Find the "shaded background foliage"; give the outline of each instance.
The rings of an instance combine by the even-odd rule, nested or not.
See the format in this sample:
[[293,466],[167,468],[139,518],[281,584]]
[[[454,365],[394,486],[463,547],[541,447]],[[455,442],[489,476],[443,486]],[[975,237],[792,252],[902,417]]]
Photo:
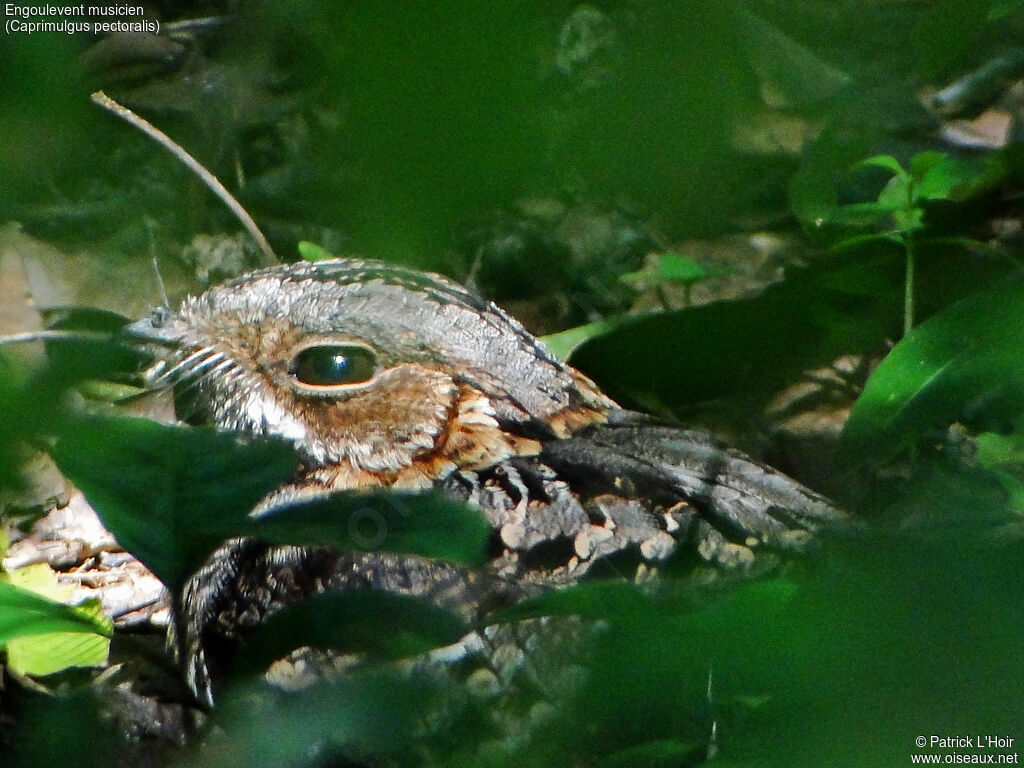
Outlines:
[[[596,613],[610,623],[580,661],[591,672],[552,712],[536,712],[518,741],[487,729],[486,705],[469,695],[385,675],[316,694],[339,705],[331,712],[311,698],[280,702],[242,688],[218,721],[228,736],[197,763],[250,764],[266,734],[244,705],[284,706],[275,754],[281,764],[303,764],[315,743],[322,752],[441,764],[687,765],[703,758],[715,722],[719,763],[739,765],[906,765],[918,734],[991,734],[1021,739],[1021,514],[1024,509],[1020,332],[1021,75],[1024,70],[1024,8],[1011,0],[797,2],[793,0],[445,3],[307,2],[157,3],[146,8],[170,34],[159,38],[41,34],[4,37],[0,68],[0,220],[21,225],[1,232],[8,250],[33,242],[56,247],[27,256],[39,304],[82,303],[137,314],[159,299],[147,262],[156,254],[172,294],[181,295],[259,262],[233,220],[201,184],[152,143],[89,104],[87,94],[100,86],[162,127],[229,185],[287,260],[305,239],[336,253],[359,253],[446,272],[512,309],[537,333],[573,332],[573,361],[623,403],[711,424],[790,471],[825,483],[873,528],[778,578],[717,599],[648,602],[578,593],[546,611]],[[103,447],[83,423],[61,420],[51,404],[98,369],[127,368],[120,349],[51,348],[51,363],[32,377],[5,359],[0,367],[0,483],[13,486],[25,445],[62,430],[82,486],[150,433],[127,424],[117,445]],[[5,737],[25,765],[45,764],[73,749],[83,762],[108,760],[42,729],[57,710],[30,696],[3,708],[17,725]],[[778,394],[813,369],[833,371],[808,410],[827,426],[813,435],[788,433]],[[929,149],[947,155],[941,191],[908,173],[906,206],[892,206],[893,167],[909,169]],[[227,441],[166,434],[168,463],[188,467],[197,454],[244,462]],[[201,554],[216,537],[202,531],[183,543],[153,532],[154,558],[180,577],[172,546]],[[956,139],[969,119],[1008,115],[1010,128],[999,140]],[[902,342],[905,270],[913,248],[916,329]],[[667,253],[696,262],[690,278],[666,277]],[[62,702],[89,729],[99,711],[78,699]],[[416,614],[419,620],[448,637],[445,620]],[[892,160],[854,169],[872,155]],[[412,530],[411,547],[431,546]]]

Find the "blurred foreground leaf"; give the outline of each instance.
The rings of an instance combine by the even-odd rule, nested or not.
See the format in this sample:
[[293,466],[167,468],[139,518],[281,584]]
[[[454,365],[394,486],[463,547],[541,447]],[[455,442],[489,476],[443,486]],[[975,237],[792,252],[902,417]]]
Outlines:
[[342,653],[364,653],[372,658],[389,659],[409,658],[455,643],[469,632],[469,626],[456,616],[421,599],[378,590],[367,589],[342,592],[333,591],[312,596],[273,615],[247,640],[234,669],[240,675],[257,674],[295,649],[306,646],[322,650],[328,649]]
[[438,494],[346,493],[276,508],[254,520],[249,514],[259,501],[294,475],[298,462],[294,449],[278,440],[242,441],[238,436],[206,427],[186,428],[162,425],[141,419],[98,417],[70,421],[62,430],[51,453],[63,473],[79,487],[121,545],[133,553],[172,589],[182,584],[222,542],[232,537],[251,536],[272,542],[329,546],[341,550],[382,550],[415,554],[461,563],[482,562],[491,528],[478,512]]
[[140,419],[94,417],[70,421],[62,430],[51,453],[59,468],[82,492],[121,545],[137,556],[153,573],[172,589],[180,586],[227,537],[239,534],[254,504],[293,475],[298,463],[293,449],[281,441],[243,442],[236,436],[205,427],[187,428],[171,427]]
[[109,702],[102,702],[94,688],[79,688],[70,693],[53,694],[27,690],[10,690],[10,699],[4,702],[9,706],[13,700],[18,716],[6,737],[2,754],[4,768],[54,768],[72,763],[78,768],[107,768],[125,746],[125,738],[114,718],[110,717]]
[[656,598],[653,611],[644,605],[631,616],[617,609],[608,625],[599,625],[576,658],[586,666],[587,678],[555,723],[526,750],[526,765],[565,764],[567,754],[582,765],[632,756],[657,760],[664,751],[703,742],[716,727],[718,752],[713,763],[739,767],[820,766],[823,762],[868,768],[904,762],[918,733],[952,732],[968,721],[1017,739],[1024,735],[1013,706],[1024,678],[1024,664],[1017,651],[1024,626],[1016,606],[1024,595],[1024,568],[1020,544],[994,545],[984,533],[956,530],[925,538],[912,531],[872,532],[833,544],[825,558],[785,579],[772,579],[715,597],[698,609]]
[[477,564],[484,561],[491,528],[479,511],[447,497],[439,492],[417,493],[380,491],[364,492],[356,490],[274,508],[252,522],[245,532],[260,539],[285,543],[329,546],[339,550],[382,551],[420,555],[452,563]]
[[284,768],[315,765],[345,765],[344,757],[389,756],[400,755],[422,729],[421,715],[430,711],[431,689],[425,685],[395,673],[376,673],[320,683],[293,694],[288,694],[264,685],[255,684],[236,688],[222,700],[217,713],[218,735],[207,741],[190,765],[214,768],[248,768],[254,764]]

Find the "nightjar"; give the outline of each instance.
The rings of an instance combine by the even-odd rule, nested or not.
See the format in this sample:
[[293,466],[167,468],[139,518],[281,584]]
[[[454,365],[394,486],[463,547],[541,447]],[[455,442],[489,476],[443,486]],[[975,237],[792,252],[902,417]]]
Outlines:
[[162,310],[130,327],[131,334],[162,349],[158,381],[179,387],[187,417],[246,434],[281,436],[295,445],[303,461],[298,475],[259,504],[263,510],[335,491],[377,486],[401,489],[438,488],[479,508],[493,528],[493,558],[484,575],[406,555],[313,550],[244,540],[228,542],[192,580],[182,598],[189,681],[200,697],[211,701],[211,672],[247,630],[301,595],[329,589],[376,588],[425,597],[472,618],[481,606],[520,598],[534,590],[576,581],[605,567],[629,578],[671,559],[709,570],[744,570],[802,548],[817,530],[845,521],[845,515],[823,497],[699,431],[683,429],[619,407],[582,374],[554,357],[511,316],[464,288],[441,277],[375,261],[340,259],[273,267],[243,276],[185,301],[177,312]]

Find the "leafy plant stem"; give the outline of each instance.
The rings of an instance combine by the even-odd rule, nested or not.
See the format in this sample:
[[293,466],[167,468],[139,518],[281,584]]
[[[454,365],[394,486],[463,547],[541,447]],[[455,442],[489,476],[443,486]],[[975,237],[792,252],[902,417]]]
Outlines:
[[903,336],[908,335],[913,328],[914,320],[914,288],[915,266],[915,253],[913,240],[909,237],[905,237],[903,242],[906,256],[904,310],[904,319]]

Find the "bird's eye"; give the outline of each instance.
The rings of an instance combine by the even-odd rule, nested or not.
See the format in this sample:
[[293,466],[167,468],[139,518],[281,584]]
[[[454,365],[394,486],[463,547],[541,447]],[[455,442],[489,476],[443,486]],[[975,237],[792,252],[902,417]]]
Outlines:
[[362,383],[372,378],[377,369],[377,360],[373,352],[365,347],[354,345],[319,345],[305,348],[294,357],[289,367],[289,373],[300,383],[312,386],[336,386]]

